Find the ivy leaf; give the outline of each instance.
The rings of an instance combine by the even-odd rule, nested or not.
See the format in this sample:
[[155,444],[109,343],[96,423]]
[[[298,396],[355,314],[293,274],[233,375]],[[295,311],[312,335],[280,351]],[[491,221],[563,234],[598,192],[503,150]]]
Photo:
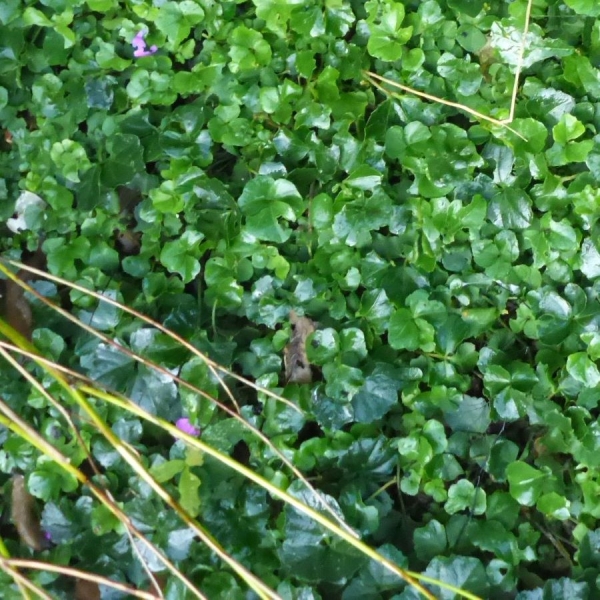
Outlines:
[[142,408],[154,415],[170,421],[174,421],[178,414],[177,403],[177,389],[172,377],[166,374],[160,373],[143,365],[138,367],[136,376],[130,384],[128,391],[130,398]]
[[27,486],[32,495],[45,501],[57,501],[61,494],[72,492],[78,488],[78,483],[74,476],[67,473],[55,463],[51,462],[43,462],[40,466],[31,473],[27,479]]
[[185,461],[178,459],[163,462],[153,466],[150,470],[153,477],[160,483],[172,480],[175,476],[180,474],[185,469]]
[[407,309],[402,308],[395,311],[391,317],[389,323],[389,332],[388,337],[390,345],[396,349],[416,350],[420,344],[420,332],[411,312]]
[[515,229],[519,230],[527,228],[530,224],[533,216],[530,199],[524,191],[512,188],[507,188],[495,195],[489,203],[488,213],[488,217],[498,228]]
[[183,508],[187,511],[190,516],[195,517],[199,515],[201,504],[200,497],[198,491],[202,481],[186,467],[181,474],[179,482],[178,489],[180,496],[180,502]]
[[127,387],[133,376],[135,368],[135,362],[125,354],[112,346],[100,342],[92,352],[83,355],[80,360],[82,367],[87,370],[89,377],[102,383],[108,387],[116,390],[120,390]]
[[356,394],[352,397],[352,404],[356,421],[363,423],[372,423],[377,420],[382,418],[398,401],[398,391],[401,386],[397,378],[391,376],[387,369],[378,367],[371,375],[367,376],[363,384]]
[[516,461],[508,465],[507,470],[507,476],[511,496],[522,505],[527,506],[533,506],[543,492],[544,486],[548,479],[547,474],[521,461]]
[[290,238],[291,231],[284,221],[295,222],[303,208],[303,202],[302,197],[293,183],[285,180],[275,180],[270,177],[260,175],[246,185],[239,199],[239,205],[246,218],[247,232],[259,240],[281,243]]
[[449,6],[460,14],[465,14],[471,17],[476,17],[481,11],[484,8],[485,4],[484,0],[448,0]]
[[369,1],[364,5],[370,15],[367,21],[370,31],[370,35],[367,47],[369,54],[384,61],[396,61],[401,57],[404,44],[411,38],[413,30],[412,26],[401,28],[405,13],[403,5],[389,0],[383,2]]
[[[477,596],[486,597],[488,594],[488,582],[486,572],[480,560],[475,558],[460,556],[454,556],[452,557],[437,557],[432,560],[425,571],[426,575],[435,579],[449,583],[457,588],[466,589]],[[454,592],[450,592],[445,589],[434,586],[432,591],[436,597],[445,600],[449,600],[454,597]],[[417,592],[413,592],[411,588],[409,598],[417,598]]]
[[176,49],[189,35],[192,27],[202,22],[205,13],[201,6],[193,0],[183,0],[176,2],[169,1],[162,3],[155,21],[157,28],[166,35]]
[[204,237],[204,234],[187,229],[179,239],[165,243],[160,255],[160,262],[171,272],[179,273],[185,283],[189,283],[200,273],[200,264],[196,256],[200,255],[199,243]]
[[600,8],[594,0],[565,0],[565,4],[572,9],[578,14],[586,15],[591,17],[595,17],[600,16]]
[[485,494],[482,489],[476,489],[473,483],[465,479],[462,479],[456,483],[451,485],[448,491],[448,499],[444,506],[444,510],[449,514],[454,514],[463,510],[473,510],[473,514],[484,514],[486,509]]
[[581,249],[581,272],[590,279],[593,280],[600,276],[600,253],[597,248],[592,239],[588,238],[583,241]]
[[[553,57],[565,57],[573,54],[574,49],[561,39],[551,39],[544,35],[544,31],[538,26],[532,23],[527,34],[526,49],[522,63],[523,68],[528,68],[540,61]],[[497,49],[503,61],[514,68],[519,64],[521,44],[522,30],[511,25],[507,26],[496,20],[492,25],[490,33],[490,41],[492,46]]]
[[446,532],[444,526],[438,520],[433,519],[423,527],[415,529],[414,536],[415,551],[420,560],[429,561],[437,555],[443,554],[447,547],[448,543],[446,537]]
[[595,388],[600,382],[600,373],[595,363],[591,361],[587,354],[588,353],[580,352],[569,355],[566,367],[568,373],[576,380],[588,388]]
[[552,131],[555,141],[565,146],[568,142],[578,138],[585,132],[585,127],[577,118],[569,114],[565,114],[557,125],[555,125]]
[[439,74],[450,82],[455,86],[458,93],[464,96],[471,96],[477,92],[483,80],[483,76],[478,65],[460,60],[449,53],[444,53],[438,61],[437,68]]
[[79,173],[87,171],[92,166],[83,147],[78,143],[72,140],[67,139],[60,142],[55,142],[50,151],[50,156],[65,178],[70,181],[76,183],[80,183]]
[[107,147],[110,157],[102,165],[102,181],[104,185],[115,188],[119,185],[129,184],[136,174],[142,172],[145,168],[145,164],[143,160],[143,149],[139,137],[132,134],[125,134],[117,133],[107,141]]

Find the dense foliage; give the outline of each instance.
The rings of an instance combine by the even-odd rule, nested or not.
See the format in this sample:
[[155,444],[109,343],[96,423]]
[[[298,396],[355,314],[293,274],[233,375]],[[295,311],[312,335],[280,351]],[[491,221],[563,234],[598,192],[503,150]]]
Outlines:
[[[600,369],[600,194],[600,6],[593,0],[534,0],[512,129],[407,93],[392,98],[371,84],[367,71],[500,119],[508,117],[527,4],[526,0],[230,0],[2,0],[0,7],[0,249],[4,257],[40,262],[47,271],[154,317],[221,364],[292,401],[302,412],[229,379],[243,417],[261,429],[368,543],[397,563],[488,598],[599,598],[600,558]],[[418,593],[293,509],[208,456],[204,458],[129,412],[95,403],[112,430],[230,553],[285,598],[416,599]],[[31,323],[22,327],[39,351],[172,422],[186,416],[206,441],[309,504],[315,500],[263,443],[212,403],[73,325],[30,295]],[[0,463],[5,492],[15,471],[23,474],[42,511],[41,524],[53,543],[43,551],[29,550],[10,526],[6,500],[1,530],[12,555],[36,555],[146,588],[148,579],[120,523],[52,462],[4,427]],[[244,598],[245,587],[131,471],[93,424],[80,419],[79,427],[115,499],[136,524],[210,598]],[[106,303],[39,278],[32,287],[105,335],[228,403],[218,381],[201,360],[157,330]],[[0,373],[1,398],[78,466],[86,461],[66,423],[38,390],[5,363]],[[312,364],[313,382],[285,382],[283,353],[293,335],[290,310],[317,323],[306,339],[306,359]],[[33,578],[58,597],[71,597],[67,580],[37,573]],[[168,577],[167,598],[185,597],[179,580]],[[5,573],[0,586],[17,590]],[[436,596],[452,598],[454,593],[435,588]],[[151,570],[163,567],[145,555]],[[7,302],[6,319],[17,325]],[[119,594],[103,587],[103,599]]]

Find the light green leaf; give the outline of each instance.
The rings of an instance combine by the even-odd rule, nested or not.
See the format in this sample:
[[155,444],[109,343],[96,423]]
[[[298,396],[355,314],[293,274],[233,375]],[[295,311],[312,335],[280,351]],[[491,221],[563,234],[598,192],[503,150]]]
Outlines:
[[600,382],[600,373],[596,365],[588,356],[585,352],[580,352],[569,355],[567,361],[566,368],[568,373],[577,381],[589,388],[596,387]]
[[67,139],[60,142],[55,142],[52,146],[50,153],[52,160],[61,171],[62,175],[68,180],[75,183],[80,183],[79,173],[87,171],[92,165],[88,158],[84,148],[77,142]]
[[545,484],[549,479],[548,475],[524,462],[520,461],[516,461],[508,465],[507,470],[507,477],[509,484],[509,490],[512,497],[522,505],[527,506],[533,506],[541,495]]
[[600,16],[600,7],[596,1],[597,0],[565,0],[565,4],[572,9],[578,14],[586,15],[591,17],[595,17]]
[[201,503],[198,491],[202,481],[187,467],[182,471],[178,488],[180,496],[180,501],[181,505],[191,517],[197,517],[200,511]]
[[420,331],[411,313],[408,309],[402,308],[395,311],[392,315],[389,321],[389,326],[388,339],[391,346],[396,349],[416,350],[420,344]]
[[200,264],[196,256],[199,256],[199,243],[204,238],[203,234],[187,229],[180,238],[172,241],[166,242],[160,254],[160,261],[169,271],[180,274],[185,284],[188,283],[194,279],[200,271]]
[[183,0],[176,2],[169,1],[162,3],[155,21],[156,26],[162,33],[166,35],[176,49],[189,35],[192,27],[202,22],[204,15],[204,11],[200,5],[194,0]]

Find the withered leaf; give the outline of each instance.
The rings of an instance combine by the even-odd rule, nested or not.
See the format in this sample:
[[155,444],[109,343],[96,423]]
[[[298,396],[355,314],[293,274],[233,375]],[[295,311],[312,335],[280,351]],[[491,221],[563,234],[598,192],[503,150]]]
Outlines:
[[74,596],[75,600],[100,600],[101,596],[99,587],[97,583],[92,581],[81,579],[76,579]]
[[33,318],[31,308],[25,297],[23,288],[10,279],[5,282],[5,292],[4,313],[6,321],[9,325],[27,339],[31,341],[33,322]]
[[141,237],[140,233],[134,232],[127,230],[115,230],[115,238],[118,250],[126,256],[139,255],[141,245],[140,238]]
[[[3,309],[2,313],[7,323],[24,337],[31,341],[33,325],[33,317],[30,305],[26,298],[24,289],[14,281],[9,279],[3,282]],[[38,269],[44,269],[46,264],[46,260],[45,256],[40,249],[23,259],[25,264]],[[21,270],[17,272],[17,277],[23,281],[26,282],[36,279],[36,275],[31,273],[26,270]]]
[[14,475],[12,479],[12,504],[11,517],[22,541],[36,551],[41,551],[47,547],[47,541],[41,528],[39,516],[36,509],[35,499],[29,492],[26,485],[25,477],[22,475]]
[[292,337],[284,350],[284,358],[286,382],[291,383],[308,383],[312,382],[312,371],[306,353],[306,341],[308,336],[315,331],[315,326],[313,321],[305,317],[298,316],[293,309],[290,313],[290,319],[293,329]]

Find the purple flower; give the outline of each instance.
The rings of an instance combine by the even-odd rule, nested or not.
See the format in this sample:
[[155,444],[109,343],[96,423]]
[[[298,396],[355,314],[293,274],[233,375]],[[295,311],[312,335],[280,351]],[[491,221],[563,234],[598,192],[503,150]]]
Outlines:
[[141,29],[132,40],[132,44],[135,49],[134,53],[134,57],[142,57],[149,56],[155,53],[158,49],[156,45],[153,45],[147,50],[145,39],[144,39],[147,32],[145,29]]
[[197,428],[190,423],[189,419],[184,417],[177,420],[175,424],[177,428],[185,433],[196,437],[200,435],[201,431],[199,428]]

